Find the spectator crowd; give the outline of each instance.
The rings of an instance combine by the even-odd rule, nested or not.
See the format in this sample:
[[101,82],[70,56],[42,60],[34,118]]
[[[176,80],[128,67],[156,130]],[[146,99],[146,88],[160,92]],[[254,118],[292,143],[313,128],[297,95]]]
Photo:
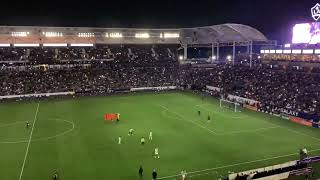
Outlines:
[[222,88],[221,94],[230,94],[254,100],[261,102],[260,106],[263,110],[271,112],[283,108],[294,111],[313,113],[319,112],[320,108],[320,74],[313,71],[307,71],[294,69],[272,68],[261,64],[262,65],[252,68],[245,66],[219,66],[203,69],[194,68],[189,73],[185,74],[184,83],[194,85],[192,86],[202,88],[206,85]]
[[153,62],[161,60],[171,61],[175,59],[175,49],[177,49],[177,45],[96,45],[92,47],[30,47],[26,48],[20,47],[0,47],[0,63],[13,61],[18,62],[28,62],[31,64],[38,64],[45,63],[49,64],[56,63],[60,63],[63,61],[75,61],[84,60],[88,61],[93,60],[113,60],[117,62]]
[[4,48],[0,49],[0,61],[20,60],[25,59],[36,62],[52,62],[56,65],[59,60],[67,60],[70,64],[74,60],[83,60],[87,61],[98,60],[108,60],[86,66],[80,66],[68,68],[55,68],[24,70],[4,69],[0,70],[0,96],[25,94],[59,92],[71,91],[80,92],[89,92],[102,93],[111,92],[115,89],[123,89],[135,87],[178,86],[187,88],[202,89],[207,85],[217,87],[222,89],[221,94],[231,94],[242,97],[259,101],[264,109],[269,110],[277,108],[284,108],[295,111],[316,112],[320,111],[320,75],[317,69],[310,71],[292,69],[272,68],[262,65],[251,68],[244,66],[217,65],[208,67],[196,68],[191,65],[179,65],[176,53],[178,47],[171,45],[127,45],[125,46],[113,46],[58,48],[60,49],[40,48],[28,49]]

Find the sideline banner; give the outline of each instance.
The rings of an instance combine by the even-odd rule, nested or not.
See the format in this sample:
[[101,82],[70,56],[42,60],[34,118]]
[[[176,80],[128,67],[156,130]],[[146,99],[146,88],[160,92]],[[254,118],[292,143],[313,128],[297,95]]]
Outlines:
[[320,128],[320,123],[318,122],[312,122],[312,126],[316,128]]
[[283,108],[281,108],[279,109],[281,113],[288,115],[299,117],[299,112],[293,111],[294,110],[290,110]]
[[309,114],[304,112],[300,112],[284,108],[282,108],[274,107],[270,109],[270,112],[274,114],[285,114],[285,115],[297,117],[303,119],[310,121],[319,122],[319,116],[316,114]]
[[152,90],[160,90],[158,91],[165,90],[173,90],[178,88],[175,86],[166,86],[162,87],[144,87],[136,88],[132,88],[129,90],[134,92],[137,91]]
[[47,97],[52,96],[67,95],[73,95],[76,93],[74,92],[59,92],[55,93],[47,93],[31,94],[16,95],[0,96],[0,99],[12,99],[17,98],[32,97]]
[[211,86],[206,86],[206,89],[213,91],[221,92],[222,88],[215,87]]
[[298,115],[298,117],[305,119],[314,121],[315,122],[319,122],[319,117],[315,114],[310,114],[302,112],[299,112]]
[[312,122],[310,121],[308,121],[304,119],[297,117],[291,116],[289,117],[290,121],[303,125],[310,127],[312,126]]
[[254,100],[250,99],[241,97],[240,96],[236,96],[229,94],[228,94],[227,98],[231,100],[235,100],[236,102],[244,104],[248,104],[252,105],[254,104],[258,104],[261,102]]
[[245,104],[244,107],[250,110],[257,111],[258,111],[258,108],[254,106],[248,105]]
[[[311,114],[303,112],[300,112],[284,108],[272,107],[272,105],[271,108],[269,108],[269,110],[258,109],[262,112],[268,113],[273,115],[275,116],[279,116],[285,119],[287,119],[293,122],[310,127],[320,128],[319,121],[319,116],[316,114]],[[269,107],[267,104],[265,107]]]

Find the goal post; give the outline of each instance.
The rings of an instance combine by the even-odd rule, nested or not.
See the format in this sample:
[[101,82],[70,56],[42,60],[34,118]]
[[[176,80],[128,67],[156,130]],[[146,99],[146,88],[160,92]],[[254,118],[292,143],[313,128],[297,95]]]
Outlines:
[[233,111],[236,112],[240,112],[239,110],[240,104],[236,102],[234,102],[224,99],[220,99],[220,108],[226,107],[227,108],[235,110]]

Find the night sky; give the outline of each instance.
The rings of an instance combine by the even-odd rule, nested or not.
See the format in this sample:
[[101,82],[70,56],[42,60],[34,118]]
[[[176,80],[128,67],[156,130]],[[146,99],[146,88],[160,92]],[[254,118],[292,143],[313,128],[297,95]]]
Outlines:
[[292,28],[295,23],[310,22],[313,20],[310,12],[310,8],[320,1],[314,0],[213,0],[209,1],[201,0],[187,0],[183,1],[165,0],[146,0],[108,1],[110,0],[62,1],[46,0],[34,2],[26,1],[8,1],[1,2],[0,9],[0,25],[20,25],[43,26],[74,26],[97,27],[129,27],[144,28],[168,28],[191,27],[212,25],[224,23],[237,23],[249,25],[256,28],[266,35],[268,39],[278,40],[282,43],[290,41],[291,37],[290,33]]

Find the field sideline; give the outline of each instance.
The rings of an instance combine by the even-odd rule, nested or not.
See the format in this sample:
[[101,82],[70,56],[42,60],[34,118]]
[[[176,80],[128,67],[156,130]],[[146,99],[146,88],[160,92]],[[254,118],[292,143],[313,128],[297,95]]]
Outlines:
[[[306,145],[312,155],[320,155],[320,138],[319,129],[306,127],[266,114],[244,110],[236,113],[231,110],[219,107],[219,101],[208,96],[203,101],[200,95],[189,92],[165,92],[163,93],[142,93],[101,97],[86,97],[63,100],[55,100],[35,102],[13,102],[0,104],[0,158],[1,180],[23,180],[50,179],[54,170],[58,170],[62,179],[75,179],[79,180],[96,179],[118,179],[129,180],[138,179],[138,169],[141,164],[144,169],[144,179],[151,179],[152,169],[157,169],[159,179],[180,179],[179,175],[182,170],[186,170],[191,179],[197,179],[206,180],[225,177],[229,171],[233,172],[266,166],[298,159],[298,150]],[[104,121],[102,116],[106,113],[121,113],[121,118],[118,124]],[[139,144],[141,136],[148,139],[149,131],[153,131],[153,140],[149,141],[143,146]],[[155,159],[152,155],[155,147],[159,147],[160,159]],[[134,136],[127,136],[129,128],[135,129]],[[117,145],[118,136],[122,136],[123,144]],[[31,126],[26,129],[25,122],[30,121]],[[211,117],[211,121],[207,122],[207,116]],[[201,110],[201,117],[196,113]]]

